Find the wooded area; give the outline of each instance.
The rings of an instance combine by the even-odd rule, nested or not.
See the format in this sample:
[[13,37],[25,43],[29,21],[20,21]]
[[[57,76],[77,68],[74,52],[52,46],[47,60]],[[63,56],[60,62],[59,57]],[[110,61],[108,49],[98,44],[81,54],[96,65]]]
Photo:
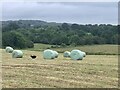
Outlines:
[[63,45],[61,46],[72,45],[76,46],[79,45],[84,45],[101,44],[120,44],[119,40],[118,40],[120,37],[118,27],[117,25],[103,24],[97,25],[99,24],[91,25],[93,24],[80,25],[82,24],[59,23],[51,22],[51,23],[43,21],[37,20],[19,20],[17,21],[2,21],[2,41],[3,47],[8,46],[10,46],[16,48],[30,48],[34,47],[34,43],[52,44],[57,45]]

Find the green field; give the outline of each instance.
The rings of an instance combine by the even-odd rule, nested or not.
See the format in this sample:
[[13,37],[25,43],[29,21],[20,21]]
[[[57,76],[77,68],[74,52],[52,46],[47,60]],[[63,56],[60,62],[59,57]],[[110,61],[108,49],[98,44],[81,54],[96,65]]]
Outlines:
[[[47,60],[43,59],[43,54],[41,51],[49,47],[49,45],[39,44],[40,45],[35,44],[35,47],[32,49],[31,50],[41,50],[39,51],[34,51],[26,50],[22,50],[24,53],[24,58],[14,59],[11,57],[11,54],[6,53],[4,49],[0,50],[2,53],[2,76],[3,81],[2,86],[5,88],[117,88],[118,86],[118,55],[88,55],[81,61],[76,61],[72,60],[69,58],[64,58],[62,53],[59,54],[59,57],[53,60]],[[91,49],[92,51],[91,50],[92,54],[94,51],[96,54],[96,50],[105,51],[108,47],[111,49],[107,49],[106,53],[117,53],[117,48],[115,45],[105,45],[100,47],[100,45],[96,46],[84,46],[76,47],[74,48],[79,48],[84,51],[90,51],[86,49]],[[55,48],[55,50],[60,51],[69,50],[69,52],[72,48],[68,47],[68,48],[61,49],[63,48]],[[38,57],[34,60],[33,61],[30,57],[31,54],[33,54],[37,56]],[[113,51],[113,52],[111,51],[112,49]],[[41,47],[42,45],[42,49]]]
[[[120,51],[118,54],[118,45],[91,45],[77,46],[75,47],[71,46],[67,46],[63,48],[64,47],[60,48],[52,48],[50,47],[55,45],[41,44],[36,44],[33,46],[35,47],[27,50],[40,51],[42,51],[49,48],[57,51],[60,53],[63,53],[65,51],[70,51],[74,49],[78,49],[83,51],[90,55],[115,55],[120,54]],[[119,46],[120,48],[120,45]]]

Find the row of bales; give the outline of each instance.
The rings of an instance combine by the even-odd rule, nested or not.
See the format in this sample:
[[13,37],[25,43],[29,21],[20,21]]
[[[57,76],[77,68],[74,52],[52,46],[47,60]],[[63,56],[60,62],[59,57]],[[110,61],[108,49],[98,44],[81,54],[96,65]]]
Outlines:
[[23,52],[20,50],[15,50],[11,47],[6,47],[6,49],[5,49],[7,53],[12,53],[12,57],[15,58],[22,58],[23,56]]
[[43,55],[44,59],[53,59],[58,57],[58,52],[53,50],[47,49],[49,50],[44,50]]
[[[63,56],[67,58],[71,58],[73,60],[82,60],[84,56],[85,58],[86,54],[86,53],[82,51],[78,50],[72,50],[71,52],[67,51],[64,52]],[[53,50],[47,49],[48,50],[44,50],[43,55],[44,59],[53,59],[57,58],[59,54],[57,54],[59,53]]]
[[82,60],[86,55],[86,53],[80,50],[76,50],[78,49],[74,50],[70,51],[72,52],[66,51],[64,52],[63,56],[65,57],[69,57],[74,60]]
[[[74,50],[70,51],[72,52],[66,51],[64,52],[63,55],[65,58],[71,58],[73,60],[83,60],[83,59],[86,55],[86,53],[80,50],[76,50],[78,49]],[[59,53],[58,52],[53,50],[47,49],[48,50],[44,50],[43,53],[43,58],[46,59],[53,59],[58,58]],[[23,52],[20,50],[15,50],[11,47],[6,47],[6,52],[11,53],[12,53],[12,57],[15,58],[22,58],[23,56]]]

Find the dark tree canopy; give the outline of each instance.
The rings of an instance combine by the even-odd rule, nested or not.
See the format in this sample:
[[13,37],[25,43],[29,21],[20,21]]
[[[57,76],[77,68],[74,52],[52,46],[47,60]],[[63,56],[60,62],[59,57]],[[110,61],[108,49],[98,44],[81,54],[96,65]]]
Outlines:
[[96,25],[89,24],[85,25],[81,25],[74,23],[75,24],[61,23],[49,23],[41,21],[29,20],[21,20],[17,21],[7,21],[2,23],[3,25],[2,29],[3,35],[2,34],[3,40],[3,47],[9,45],[13,47],[22,48],[30,48],[34,46],[33,44],[36,43],[52,44],[59,45],[84,45],[101,44],[120,44],[119,40],[120,36],[119,30],[118,30],[120,26],[107,24],[99,24],[101,25],[95,24]]
[[26,48],[32,48],[34,46],[32,41],[28,40],[26,37],[19,33],[14,31],[12,31],[8,33],[7,32],[3,33],[2,42],[3,46],[10,46],[14,48],[21,48],[19,49]]

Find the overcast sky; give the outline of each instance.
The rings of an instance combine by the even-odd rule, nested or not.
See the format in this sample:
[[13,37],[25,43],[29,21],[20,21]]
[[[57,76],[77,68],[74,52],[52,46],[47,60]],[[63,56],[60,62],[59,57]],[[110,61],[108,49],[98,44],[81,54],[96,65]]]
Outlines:
[[118,3],[116,2],[81,2],[67,2],[62,3],[56,2],[52,3],[44,2],[45,3],[37,2],[3,2],[2,5],[2,20],[17,20],[22,19],[27,20],[32,19],[37,20],[41,20],[51,22],[64,22],[71,23],[88,24],[117,24],[118,22]]

